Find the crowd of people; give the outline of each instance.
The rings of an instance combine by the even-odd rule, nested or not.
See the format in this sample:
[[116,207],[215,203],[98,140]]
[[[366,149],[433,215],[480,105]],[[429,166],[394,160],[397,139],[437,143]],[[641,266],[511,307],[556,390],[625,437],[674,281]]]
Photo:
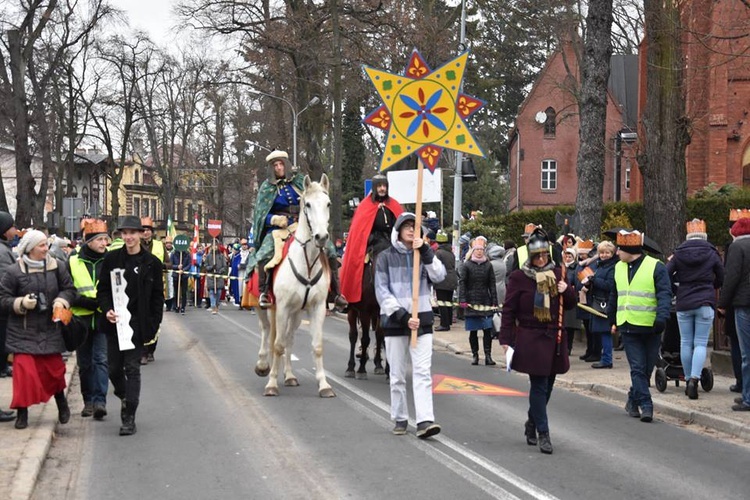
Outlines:
[[[558,238],[533,223],[525,225],[521,247],[509,240],[499,245],[478,234],[461,236],[459,260],[454,256],[450,233],[442,231],[429,214],[422,218],[425,227],[416,228],[417,217],[389,196],[387,177],[374,177],[372,194],[358,206],[347,241],[328,242],[326,253],[331,271],[331,301],[341,310],[361,300],[365,266],[374,261],[373,281],[390,369],[391,415],[396,436],[406,434],[409,417],[406,370],[410,364],[418,437],[426,438],[440,432],[433,410],[431,371],[433,331],[451,331],[456,310],[464,323],[472,353],[471,364],[493,366],[492,345],[498,339],[509,368],[529,376],[529,407],[524,429],[525,440],[547,455],[553,452],[547,409],[557,376],[569,370],[574,336],[585,333],[587,350],[579,357],[597,370],[614,367],[613,350],[625,350],[632,381],[625,406],[628,415],[650,423],[654,416],[649,381],[656,366],[667,324],[676,324],[680,342],[680,359],[688,398],[696,399],[715,313],[725,317],[737,382],[729,389],[740,394],[731,409],[750,412],[750,210],[732,210],[729,229],[734,241],[725,250],[723,263],[717,248],[707,241],[705,222],[696,219],[687,223],[687,240],[662,262],[649,239],[640,230],[616,230],[597,243],[567,232]],[[261,185],[255,216],[256,239],[200,245],[195,253],[174,250],[172,238],[156,239],[150,217],[122,216],[110,238],[105,221],[84,219],[78,243],[30,229],[20,239],[10,214],[0,211],[0,346],[0,376],[13,376],[12,412],[0,410],[0,421],[14,421],[19,430],[28,427],[28,408],[55,397],[59,423],[68,423],[71,411],[65,396],[64,346],[57,320],[61,309],[83,319],[89,334],[77,350],[83,407],[81,417],[106,418],[108,379],[121,403],[121,435],[133,435],[141,385],[140,367],[154,361],[163,310],[185,314],[188,298],[217,315],[220,303],[228,299],[241,308],[252,277],[256,282],[257,307],[267,308],[273,305],[273,268],[280,262],[280,245],[296,227],[303,179],[290,171],[287,154],[276,150],[268,156],[269,178]],[[411,277],[415,250],[420,257],[419,290],[414,308]],[[123,339],[122,306],[130,312],[132,336]],[[13,367],[8,366],[6,353],[13,353]]]

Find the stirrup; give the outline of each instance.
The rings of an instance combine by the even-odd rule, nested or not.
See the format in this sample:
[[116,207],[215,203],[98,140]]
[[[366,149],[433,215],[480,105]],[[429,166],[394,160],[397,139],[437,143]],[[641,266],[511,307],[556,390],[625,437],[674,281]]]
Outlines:
[[258,300],[258,304],[261,309],[267,309],[273,305],[273,303],[270,298],[267,292],[262,292]]

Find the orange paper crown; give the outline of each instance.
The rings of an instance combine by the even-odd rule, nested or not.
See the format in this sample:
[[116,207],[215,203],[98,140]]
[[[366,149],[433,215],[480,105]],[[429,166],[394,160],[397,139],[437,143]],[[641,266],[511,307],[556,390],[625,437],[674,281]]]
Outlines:
[[634,247],[643,245],[644,235],[638,231],[628,232],[620,231],[617,235],[616,241],[617,245],[622,246]]
[[686,223],[687,232],[688,234],[697,233],[706,233],[706,225],[705,221],[696,218]]
[[578,253],[587,253],[594,249],[594,242],[591,240],[586,240],[584,241],[579,241],[577,244]]
[[585,267],[579,272],[578,272],[577,276],[579,281],[582,282],[586,279],[585,278],[594,274],[594,271],[589,267]]
[[730,209],[729,217],[729,221],[734,222],[740,219],[745,218],[750,218],[750,210],[746,209]]
[[101,233],[107,233],[108,231],[107,225],[105,221],[94,219],[84,219],[82,222],[82,231],[85,235]]
[[524,227],[524,235],[529,235],[538,227],[542,227],[536,225],[532,223],[527,223]]

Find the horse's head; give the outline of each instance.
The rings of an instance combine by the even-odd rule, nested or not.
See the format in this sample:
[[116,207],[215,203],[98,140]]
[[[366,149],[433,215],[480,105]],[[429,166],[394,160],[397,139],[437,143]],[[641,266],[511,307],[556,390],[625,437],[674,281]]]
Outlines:
[[[322,248],[325,246],[329,238],[328,228],[330,215],[330,208],[331,204],[328,192],[329,188],[329,181],[327,175],[323,174],[320,182],[315,182],[311,181],[310,177],[306,176],[304,180],[304,190],[300,202],[303,216],[306,221],[306,228],[310,233],[309,237],[314,240],[317,247]],[[300,229],[303,225],[304,224],[300,224]]]

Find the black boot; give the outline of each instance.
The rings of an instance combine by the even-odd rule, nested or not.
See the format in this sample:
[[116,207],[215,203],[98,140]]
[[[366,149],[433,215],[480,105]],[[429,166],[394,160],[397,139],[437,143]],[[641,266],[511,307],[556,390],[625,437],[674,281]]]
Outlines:
[[331,291],[334,296],[334,306],[336,310],[343,311],[348,306],[348,302],[344,296],[340,292],[339,280],[337,268],[338,268],[338,262],[335,256],[329,256],[330,276],[330,287]]
[[122,424],[119,430],[119,435],[121,436],[134,435],[137,431],[135,420],[135,415],[137,406],[130,403],[126,404],[123,400],[123,408],[121,412],[121,416]]
[[63,391],[57,392],[54,397],[58,408],[58,419],[61,424],[65,424],[69,422],[71,414],[69,406],[65,395]]
[[496,365],[491,356],[492,343],[492,339],[489,334],[485,333],[483,340],[483,344],[485,356],[485,366],[491,366]]
[[695,378],[690,378],[687,382],[686,393],[690,399],[698,399],[698,385],[699,379]]
[[469,341],[472,353],[473,358],[472,359],[472,365],[478,365],[479,360],[478,351],[479,347],[478,342],[478,337],[470,335],[469,337]]
[[263,264],[259,264],[257,271],[259,275],[259,287],[260,295],[258,299],[260,309],[267,309],[273,305],[269,292],[272,284],[273,271],[265,272]]
[[536,446],[538,442],[536,428],[534,422],[529,418],[524,425],[524,432],[526,439],[527,444],[530,446]]
[[539,445],[541,453],[546,454],[553,454],[553,449],[550,438],[549,432],[539,432]]
[[16,429],[24,429],[28,427],[28,408],[18,408],[16,417],[15,426]]

